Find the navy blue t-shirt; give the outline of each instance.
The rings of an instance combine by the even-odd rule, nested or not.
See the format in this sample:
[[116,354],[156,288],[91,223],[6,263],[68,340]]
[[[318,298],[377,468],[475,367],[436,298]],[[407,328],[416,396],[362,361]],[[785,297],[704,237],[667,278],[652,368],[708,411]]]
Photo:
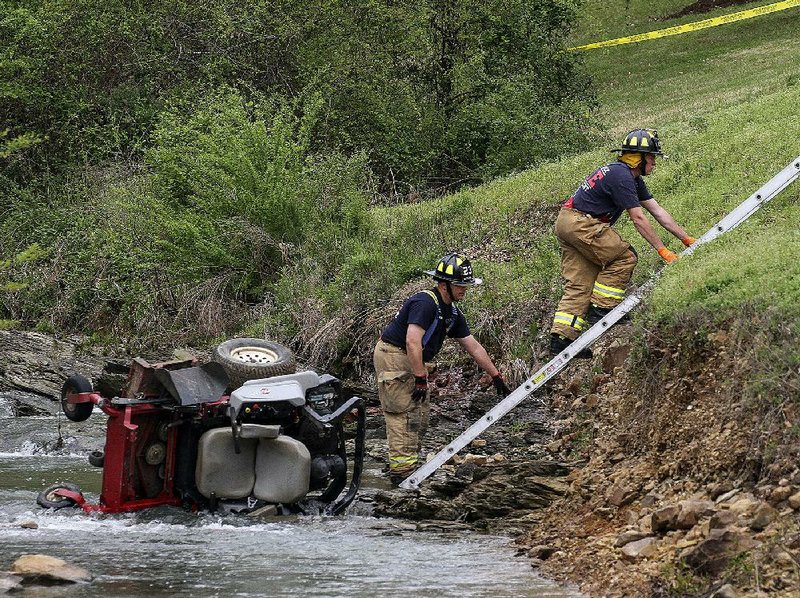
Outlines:
[[611,223],[615,222],[626,209],[640,206],[641,201],[652,199],[652,196],[641,177],[634,177],[630,168],[625,163],[617,161],[599,168],[582,183],[573,196],[573,208],[600,218],[606,217]]
[[[407,299],[392,321],[387,325],[381,336],[383,341],[398,347],[405,349],[406,345],[406,336],[409,324],[415,324],[426,330],[427,342],[423,342],[423,361],[431,361],[440,350],[444,342],[446,336],[453,338],[464,338],[470,336],[470,331],[464,315],[454,304],[448,305],[443,302],[437,288],[433,290],[438,300],[438,305],[428,292],[424,291],[415,294]],[[434,322],[438,323],[430,336],[428,332]]]

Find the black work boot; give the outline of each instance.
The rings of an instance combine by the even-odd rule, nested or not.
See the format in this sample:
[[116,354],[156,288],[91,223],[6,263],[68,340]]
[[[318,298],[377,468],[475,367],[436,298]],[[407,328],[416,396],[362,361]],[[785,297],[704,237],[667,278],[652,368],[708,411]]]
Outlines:
[[[612,308],[602,308],[595,305],[591,304],[586,318],[589,325],[591,327],[612,311]],[[630,314],[626,314],[615,323],[624,323],[630,321]]]
[[392,472],[389,476],[390,481],[393,486],[399,487],[402,482],[409,476],[411,472],[403,473]]
[[[551,333],[550,350],[551,357],[555,357],[565,350],[573,341],[557,333]],[[581,359],[589,359],[593,357],[591,349],[585,348],[578,353],[575,357]]]

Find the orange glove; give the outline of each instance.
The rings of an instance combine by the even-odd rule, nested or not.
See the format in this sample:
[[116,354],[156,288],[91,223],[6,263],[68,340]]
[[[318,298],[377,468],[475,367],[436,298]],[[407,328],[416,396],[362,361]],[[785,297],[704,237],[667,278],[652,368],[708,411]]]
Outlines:
[[667,263],[670,263],[678,259],[677,255],[666,247],[661,247],[658,251],[658,253],[663,260]]
[[688,247],[695,243],[696,239],[690,236],[684,237],[686,238],[681,239],[682,243],[687,247]]

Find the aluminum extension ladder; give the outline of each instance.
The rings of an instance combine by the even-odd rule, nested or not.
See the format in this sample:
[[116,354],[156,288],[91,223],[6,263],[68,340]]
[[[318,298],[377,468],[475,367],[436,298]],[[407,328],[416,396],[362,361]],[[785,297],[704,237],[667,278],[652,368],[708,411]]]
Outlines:
[[[546,383],[552,377],[566,367],[573,357],[585,348],[589,347],[618,321],[637,306],[657,281],[660,273],[654,273],[651,278],[624,299],[621,303],[576,340],[563,352],[556,356],[432,458],[403,481],[400,486],[406,489],[416,489],[425,480],[480,434]],[[782,170],[681,253],[681,257],[691,255],[698,246],[716,239],[745,221],[800,176],[800,155]]]

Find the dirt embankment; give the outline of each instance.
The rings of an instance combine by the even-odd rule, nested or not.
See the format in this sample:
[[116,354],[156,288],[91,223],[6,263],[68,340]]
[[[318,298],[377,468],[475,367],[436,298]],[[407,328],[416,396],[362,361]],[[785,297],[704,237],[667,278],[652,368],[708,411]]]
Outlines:
[[[660,332],[645,333],[637,346],[631,346],[632,327],[628,324],[612,332],[614,339],[603,339],[593,362],[573,363],[540,399],[529,399],[492,429],[444,474],[435,476],[418,494],[378,496],[377,512],[414,518],[454,519],[492,530],[504,530],[516,535],[519,548],[544,575],[577,583],[591,596],[679,596],[800,595],[800,420],[796,342],[789,330],[745,319],[711,331],[689,325],[659,337]],[[467,427],[450,423],[440,443]],[[469,410],[474,399],[468,399],[460,406]],[[774,363],[772,369],[764,369],[765,360]]]

